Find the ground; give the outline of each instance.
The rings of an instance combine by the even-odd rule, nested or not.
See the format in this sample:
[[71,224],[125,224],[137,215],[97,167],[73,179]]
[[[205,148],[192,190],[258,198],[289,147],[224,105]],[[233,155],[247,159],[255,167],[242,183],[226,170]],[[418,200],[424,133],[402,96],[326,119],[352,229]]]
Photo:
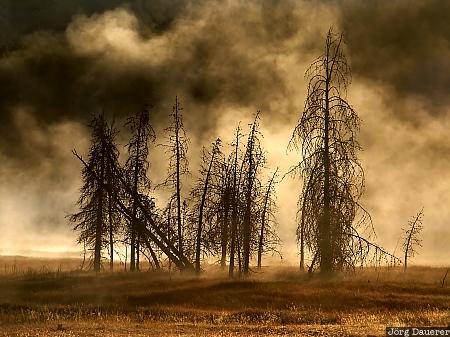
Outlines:
[[34,261],[31,267],[26,267],[28,260],[0,258],[0,266],[4,266],[0,276],[0,336],[206,336],[385,336],[385,326],[446,326],[450,324],[450,283],[448,279],[442,284],[446,268],[411,267],[405,274],[400,268],[367,269],[326,279],[299,273],[295,268],[276,269],[267,267],[260,271],[255,271],[248,280],[228,280],[225,273],[211,269],[200,277],[188,274],[153,272],[128,273],[120,272],[103,272],[99,274],[68,270],[75,269],[78,262],[68,260],[47,262],[47,267],[36,267],[45,260]]

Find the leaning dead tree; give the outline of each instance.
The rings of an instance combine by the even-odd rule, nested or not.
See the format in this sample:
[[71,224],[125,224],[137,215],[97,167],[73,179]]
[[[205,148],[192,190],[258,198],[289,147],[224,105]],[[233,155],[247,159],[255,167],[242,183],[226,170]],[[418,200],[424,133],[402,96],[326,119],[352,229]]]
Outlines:
[[[150,123],[150,110],[149,106],[144,106],[138,113],[132,116],[127,119],[126,125],[131,133],[131,138],[127,146],[129,156],[125,165],[125,169],[128,180],[133,189],[136,194],[143,193],[149,189],[151,185],[150,179],[148,178],[147,173],[149,167],[148,156],[149,152],[148,143],[155,141],[156,137]],[[137,231],[136,223],[139,212],[135,198],[130,198],[129,201],[133,216],[129,225],[128,233],[130,238],[130,271],[139,270],[139,258],[140,244],[142,239],[142,234]]]
[[346,99],[346,92],[351,80],[351,73],[343,49],[343,36],[334,34],[330,29],[327,35],[324,52],[307,70],[306,77],[309,81],[306,101],[302,115],[294,130],[289,147],[301,150],[303,160],[290,172],[300,173],[304,181],[303,189],[299,201],[299,228],[297,232],[301,247],[301,267],[304,263],[304,246],[308,248],[313,257],[310,270],[317,264],[323,274],[354,267],[363,260],[370,249],[363,249],[354,243],[356,238],[359,244],[374,245],[362,237],[364,231],[373,231],[370,217],[359,203],[364,187],[364,172],[357,156],[360,146],[356,138],[360,125],[360,119]]
[[[136,201],[138,209],[142,212],[142,220],[138,219],[136,223],[138,230],[142,233],[158,247],[168,258],[172,262],[181,270],[194,270],[193,265],[185,255],[183,255],[168,237],[164,231],[161,224],[156,222],[157,214],[152,214],[151,210],[147,207],[142,195],[137,194],[127,180],[123,169],[115,166],[114,171],[120,183],[119,188],[133,197]],[[112,196],[117,208],[126,219],[130,221],[133,219],[133,212],[124,203],[109,185],[106,185],[108,191]],[[90,170],[88,163],[74,150],[74,154],[83,164],[86,170]],[[91,172],[93,179],[98,181],[102,178],[95,172]]]
[[[71,220],[77,223],[76,228],[81,230],[80,242],[84,242],[95,251],[94,258],[94,270],[100,270],[100,264],[102,245],[108,242],[104,235],[107,231],[105,226],[107,222],[105,216],[107,212],[105,198],[110,195],[115,210],[130,223],[134,222],[136,232],[141,234],[145,244],[149,247],[155,247],[181,270],[194,270],[191,262],[178,248],[167,231],[156,210],[153,200],[144,193],[137,191],[125,168],[120,167],[117,160],[118,154],[111,145],[114,132],[99,132],[106,128],[106,123],[102,116],[101,122],[95,121],[91,148],[89,154],[88,163],[74,149],[73,154],[83,163],[83,178],[85,182],[79,202],[81,211],[71,216]],[[104,173],[109,171],[114,177],[114,184],[107,182],[109,178]],[[154,256],[150,250],[155,265],[160,264]],[[136,208],[136,213],[130,205],[129,199]]]
[[403,233],[403,242],[402,246],[404,253],[404,270],[407,271],[408,259],[415,256],[417,253],[417,249],[422,246],[422,240],[421,236],[423,228],[423,210],[422,210],[416,214],[411,221],[409,221],[407,226],[402,229]]
[[167,142],[162,145],[169,157],[169,163],[168,176],[162,184],[163,185],[173,189],[176,203],[176,215],[178,250],[183,254],[183,226],[182,211],[181,182],[182,176],[188,173],[188,163],[187,156],[188,144],[189,142],[184,128],[182,114],[182,108],[178,100],[176,96],[171,116],[172,122],[165,130],[167,137]]

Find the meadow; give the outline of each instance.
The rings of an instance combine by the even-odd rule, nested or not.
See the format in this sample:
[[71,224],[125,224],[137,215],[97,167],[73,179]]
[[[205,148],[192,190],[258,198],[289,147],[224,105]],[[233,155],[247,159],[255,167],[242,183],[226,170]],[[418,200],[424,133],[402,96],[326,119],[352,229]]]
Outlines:
[[337,275],[329,280],[300,273],[295,267],[273,268],[266,267],[259,271],[254,271],[248,280],[228,280],[226,273],[211,265],[201,277],[188,274],[148,271],[136,273],[114,272],[91,273],[77,270],[79,259],[37,259],[14,257],[0,257],[0,336],[236,336],[384,336],[385,326],[446,326],[450,324],[450,282],[449,277],[442,283],[447,268],[411,267],[406,273],[400,268],[361,269],[352,274]]

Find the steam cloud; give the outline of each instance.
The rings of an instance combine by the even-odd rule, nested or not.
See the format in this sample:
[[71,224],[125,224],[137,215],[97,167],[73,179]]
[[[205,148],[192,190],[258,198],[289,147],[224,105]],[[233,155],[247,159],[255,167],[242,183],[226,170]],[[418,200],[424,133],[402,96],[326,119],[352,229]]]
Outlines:
[[[187,129],[192,142],[190,154],[193,174],[199,147],[220,136],[227,140],[240,119],[245,124],[256,109],[262,109],[262,125],[271,166],[281,165],[285,169],[299,158],[294,153],[286,157],[285,149],[294,125],[303,106],[306,88],[303,74],[309,64],[320,53],[328,27],[344,32],[347,43],[347,54],[353,69],[353,83],[349,90],[349,99],[364,121],[360,137],[364,152],[360,155],[366,171],[366,194],[363,201],[372,215],[379,234],[378,241],[389,249],[394,249],[403,224],[421,207],[425,207],[425,243],[418,262],[440,264],[449,262],[450,252],[446,248],[450,239],[449,212],[446,205],[450,204],[450,147],[446,141],[449,128],[450,96],[450,22],[446,16],[450,9],[448,1],[394,2],[324,1],[320,2],[263,0],[259,1],[155,1],[137,0],[126,3],[116,0],[78,1],[0,1],[0,20],[2,52],[0,59],[0,211],[0,253],[28,248],[73,246],[73,238],[64,216],[73,209],[79,185],[79,165],[71,156],[70,149],[74,147],[82,151],[88,148],[89,135],[85,125],[91,113],[103,110],[120,125],[125,117],[147,103],[153,104],[153,124],[158,131],[164,128],[175,95],[180,95],[183,104]],[[296,251],[294,240],[296,192],[284,181],[278,188],[280,233],[285,242],[284,253],[290,262],[295,263]],[[158,181],[164,174],[164,164],[156,161],[152,168],[152,179]],[[46,232],[50,242],[41,239]]]

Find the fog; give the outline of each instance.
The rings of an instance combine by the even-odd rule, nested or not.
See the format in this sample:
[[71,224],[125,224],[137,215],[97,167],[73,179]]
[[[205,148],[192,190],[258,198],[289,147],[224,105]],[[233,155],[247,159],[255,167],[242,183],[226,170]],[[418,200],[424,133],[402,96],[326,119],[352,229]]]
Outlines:
[[[352,68],[353,80],[348,92],[348,100],[363,120],[359,137],[363,151],[359,154],[367,180],[362,203],[372,216],[377,234],[376,242],[392,252],[396,249],[401,230],[416,212],[424,208],[423,246],[413,263],[437,265],[450,264],[450,145],[448,138],[450,127],[450,20],[450,3],[446,1],[380,1],[374,2],[344,1],[144,1],[28,1],[0,1],[1,53],[0,64],[0,254],[38,254],[45,251],[77,255],[76,236],[65,216],[74,211],[80,185],[80,164],[70,152],[74,148],[84,155],[89,147],[89,131],[86,126],[91,114],[103,110],[120,128],[125,118],[146,103],[152,104],[152,122],[161,143],[175,94],[181,98],[187,133],[190,139],[189,158],[192,177],[197,174],[201,145],[207,146],[219,135],[227,144],[239,122],[245,128],[256,110],[261,110],[261,129],[264,136],[263,144],[268,153],[267,175],[278,166],[283,173],[302,158],[299,153],[287,152],[287,145],[304,104],[307,84],[303,76],[309,64],[321,54],[328,28],[343,32],[346,40],[346,54]],[[284,264],[297,264],[295,229],[296,204],[301,187],[300,179],[286,178],[277,185],[278,217]],[[166,175],[166,161],[160,149],[152,148],[150,155],[151,167],[149,176],[156,185]],[[119,141],[122,153],[128,136],[124,128]],[[164,202],[165,191],[154,191],[160,202]]]

